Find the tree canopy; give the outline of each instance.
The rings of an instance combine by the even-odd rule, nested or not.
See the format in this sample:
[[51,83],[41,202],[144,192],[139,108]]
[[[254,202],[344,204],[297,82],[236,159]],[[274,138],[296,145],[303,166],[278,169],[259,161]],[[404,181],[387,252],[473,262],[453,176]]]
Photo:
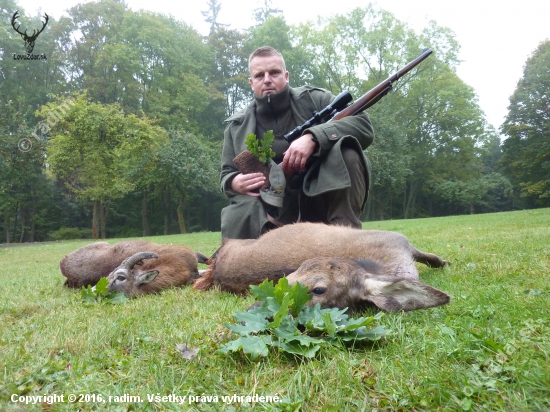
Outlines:
[[510,177],[518,186],[521,196],[529,198],[536,204],[543,206],[550,206],[550,62],[550,41],[547,40],[539,45],[527,61],[524,67],[523,76],[519,81],[515,91],[510,100],[509,111],[501,130],[507,137],[503,145],[503,154],[501,162]]
[[[212,25],[208,36],[202,36],[192,27],[165,14],[130,10],[122,1],[104,0],[82,3],[68,10],[68,16],[50,20],[34,49],[47,55],[47,61],[11,60],[5,57],[24,48],[19,35],[9,26],[14,10],[19,10],[24,23],[40,25],[41,16],[28,17],[15,0],[0,0],[0,112],[1,237],[9,242],[46,239],[61,228],[92,228],[95,236],[131,236],[199,230],[219,230],[219,212],[227,201],[219,192],[219,163],[225,118],[246,106],[252,97],[248,76],[247,56],[258,46],[271,45],[283,52],[293,87],[308,84],[328,89],[336,94],[347,88],[356,99],[418,55],[423,48],[430,47],[435,53],[407,76],[396,83],[388,96],[367,111],[375,126],[375,142],[366,152],[373,166],[371,194],[364,219],[404,218],[490,211],[545,204],[549,199],[548,154],[548,42],[542,44],[526,64],[526,70],[511,101],[510,112],[502,131],[508,137],[501,148],[497,133],[487,125],[474,91],[457,76],[459,46],[452,31],[431,21],[418,33],[390,13],[373,5],[299,25],[290,25],[275,4],[266,0],[254,12],[258,23],[246,30],[237,30],[217,20],[224,1],[206,1],[203,16]],[[520,202],[514,192],[524,196]]]

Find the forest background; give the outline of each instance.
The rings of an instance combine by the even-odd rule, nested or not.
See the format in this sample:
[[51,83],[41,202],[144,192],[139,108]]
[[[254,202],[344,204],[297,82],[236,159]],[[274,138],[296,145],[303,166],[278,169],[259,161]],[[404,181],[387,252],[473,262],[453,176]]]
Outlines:
[[386,98],[368,110],[376,130],[375,143],[366,150],[373,172],[372,190],[363,220],[380,220],[490,212],[550,206],[550,41],[543,41],[525,63],[524,72],[510,101],[509,112],[499,134],[486,120],[473,89],[457,76],[459,46],[451,30],[431,21],[418,33],[386,11],[372,5],[298,26],[287,24],[284,15],[268,1],[255,12],[256,24],[246,30],[234,30],[216,20],[222,2],[214,0],[205,1],[204,18],[211,24],[210,35],[202,36],[192,27],[170,16],[146,11],[133,12],[120,1],[108,0],[79,4],[58,20],[51,18],[37,42],[34,53],[46,55],[46,60],[23,60],[15,57],[24,53],[24,43],[12,26],[13,12],[20,9],[21,30],[39,29],[45,21],[42,14],[29,19],[14,0],[0,0],[0,241],[8,243],[84,237],[124,237],[220,230],[220,210],[227,202],[219,190],[218,180],[224,119],[247,104],[252,96],[248,82],[247,57],[255,48],[269,43],[284,54],[292,86],[309,84],[328,89],[335,94],[347,89],[358,98],[430,46],[435,53],[410,75],[400,81]]

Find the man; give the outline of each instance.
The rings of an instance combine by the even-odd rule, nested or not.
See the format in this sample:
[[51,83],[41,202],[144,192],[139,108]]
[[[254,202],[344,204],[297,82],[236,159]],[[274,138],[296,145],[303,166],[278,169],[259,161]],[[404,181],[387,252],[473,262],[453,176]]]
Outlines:
[[[369,180],[369,164],[362,150],[368,147],[374,139],[373,128],[366,113],[311,127],[289,145],[282,136],[312,117],[313,112],[322,110],[334,99],[334,95],[325,90],[307,86],[296,88],[289,87],[289,75],[282,55],[272,47],[260,47],[249,56],[250,82],[255,98],[246,108],[227,119],[228,126],[225,131],[222,157],[221,190],[230,198],[230,205],[221,211],[222,238],[256,238],[266,231],[282,224],[306,221],[361,227],[360,216],[368,194]],[[241,174],[233,163],[233,158],[246,149],[245,137],[252,132],[260,139],[267,130],[273,130],[275,138],[272,148],[277,155],[270,162],[270,189],[258,190],[265,182],[265,177],[260,173]]]

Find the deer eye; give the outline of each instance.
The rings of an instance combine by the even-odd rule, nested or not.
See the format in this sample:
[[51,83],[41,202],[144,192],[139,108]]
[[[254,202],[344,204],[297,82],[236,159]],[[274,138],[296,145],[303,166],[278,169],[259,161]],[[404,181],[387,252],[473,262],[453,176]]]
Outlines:
[[125,276],[119,275],[116,279],[116,280],[121,281],[122,281],[126,280]]
[[317,295],[321,295],[325,293],[327,289],[323,287],[317,287],[312,290],[313,295],[314,294]]

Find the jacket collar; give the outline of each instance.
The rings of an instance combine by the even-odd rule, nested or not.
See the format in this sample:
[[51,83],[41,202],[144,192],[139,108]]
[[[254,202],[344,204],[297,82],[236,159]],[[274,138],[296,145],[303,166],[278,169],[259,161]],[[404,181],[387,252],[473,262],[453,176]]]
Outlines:
[[[299,114],[300,110],[296,110],[296,101],[302,98],[307,95],[307,98],[312,99],[309,96],[310,90],[317,89],[312,87],[304,86],[295,88],[289,87],[291,106],[293,112],[296,120],[298,124],[301,124],[308,120],[312,115],[312,113],[309,113],[307,118]],[[257,103],[255,98],[247,107],[235,113],[231,116],[224,120],[225,123],[229,123],[233,122],[238,123],[242,123],[243,119],[244,118],[251,113],[255,113]],[[317,109],[320,110],[321,108]]]

